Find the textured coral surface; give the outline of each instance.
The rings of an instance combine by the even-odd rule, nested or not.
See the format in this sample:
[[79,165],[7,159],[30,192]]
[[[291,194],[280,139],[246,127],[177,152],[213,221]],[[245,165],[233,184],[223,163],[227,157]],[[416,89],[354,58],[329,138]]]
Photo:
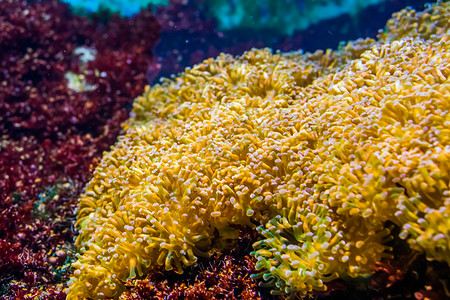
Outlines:
[[[449,262],[450,253],[448,228],[450,204],[449,183],[450,129],[449,40],[446,18],[450,5],[442,3],[417,16],[412,10],[404,10],[389,22],[390,34],[381,34],[378,42],[368,40],[351,43],[339,52],[273,54],[268,50],[252,50],[237,58],[225,54],[188,69],[178,77],[147,89],[134,103],[131,118],[124,125],[125,132],[110,152],[106,153],[81,197],[77,223],[81,231],[77,239],[80,253],[68,291],[68,299],[116,297],[123,293],[125,280],[141,276],[160,267],[180,273],[214,250],[222,250],[240,235],[236,226],[256,227],[262,237],[253,245],[257,274],[274,289],[273,293],[297,293],[301,295],[314,291],[324,291],[340,277],[346,279],[374,273],[394,256],[393,239],[400,235],[417,253],[424,252],[429,260]],[[408,37],[409,28],[415,28],[421,40]]]
[[[102,14],[85,18],[73,16],[66,6],[54,1],[35,1],[5,0],[0,2],[0,244],[0,299],[65,299],[64,292],[74,258],[74,223],[77,198],[105,150],[115,141],[120,129],[120,123],[126,119],[134,97],[143,93],[146,82],[156,81],[161,74],[166,76],[221,52],[237,54],[254,46],[288,50],[301,48],[312,49],[334,47],[338,41],[363,36],[373,37],[393,9],[405,6],[406,0],[393,0],[366,12],[351,22],[346,17],[330,20],[289,37],[258,31],[221,32],[217,30],[215,21],[206,15],[201,0],[172,0],[168,7],[159,8],[154,17],[148,10],[129,19]],[[264,238],[255,228],[245,225],[214,231],[211,242],[214,247],[210,257],[197,256],[197,261],[179,274],[154,264],[146,276],[127,280],[121,299],[274,299],[267,293],[274,288],[272,279],[264,283],[256,274],[257,259],[250,255],[253,243]],[[391,233],[393,240],[383,245],[391,249],[388,257],[375,264],[372,276],[338,279],[325,283],[328,291],[314,291],[314,297],[321,299],[377,299],[396,298],[419,299],[448,299],[448,263],[427,260],[421,248],[434,246],[431,236],[442,244],[442,236],[436,235],[434,230],[441,230],[444,211],[426,209],[430,214],[425,219],[422,204],[417,215],[396,224],[388,221],[385,226]],[[447,6],[441,5],[421,12],[403,11],[388,22],[388,32],[380,34],[380,42],[385,42],[409,36],[429,39],[445,33],[449,16]],[[338,51],[318,51],[301,59],[309,61],[314,70],[304,80],[306,85],[323,75],[337,72],[374,45],[374,40],[369,38],[347,44]],[[432,248],[427,257],[447,254]],[[422,0],[417,0],[410,4],[422,8]],[[363,17],[368,14],[378,17],[368,20]],[[411,223],[402,230],[401,222]],[[161,42],[154,48],[158,34]],[[432,225],[430,230],[422,218]]]
[[[91,16],[90,20],[72,15],[67,6],[55,1],[31,1],[9,0],[0,2],[0,133],[0,299],[53,299],[66,297],[62,290],[73,257],[74,213],[80,191],[89,178],[101,155],[116,139],[122,122],[126,119],[134,97],[143,93],[145,84],[159,75],[152,66],[152,49],[160,31],[172,33],[173,44],[167,36],[170,52],[162,70],[164,74],[172,74],[191,62],[180,57],[191,57],[196,62],[211,55],[206,51],[186,47],[185,40],[196,35],[196,48],[206,44],[207,40],[199,37],[214,31],[213,23],[203,18],[197,6],[182,0],[172,1],[170,6],[158,12],[158,21],[148,10],[129,19],[122,19],[117,16],[107,18],[103,15]],[[242,51],[242,45],[238,44],[226,49],[235,52]],[[244,47],[250,47],[254,43],[250,42]]]

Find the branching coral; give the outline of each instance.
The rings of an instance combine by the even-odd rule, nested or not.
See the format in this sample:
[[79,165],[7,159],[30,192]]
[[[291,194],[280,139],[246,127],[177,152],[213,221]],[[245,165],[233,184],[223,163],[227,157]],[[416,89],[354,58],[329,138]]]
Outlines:
[[[429,259],[448,260],[450,253],[448,226],[450,167],[450,83],[450,49],[447,33],[424,39],[404,38],[384,43],[375,43],[357,59],[330,61],[333,53],[325,53],[322,59],[308,60],[309,55],[272,53],[268,50],[252,50],[237,58],[226,55],[204,61],[176,78],[147,89],[134,103],[132,118],[124,124],[125,133],[98,166],[80,201],[77,224],[81,231],[77,241],[80,253],[68,291],[68,299],[118,297],[124,289],[123,281],[147,273],[156,265],[179,272],[228,240],[237,237],[233,225],[258,226],[263,239],[253,245],[260,275],[282,293],[307,293],[314,290],[325,290],[327,282],[337,277],[354,277],[374,272],[377,261],[390,256],[386,242],[392,238],[389,222],[403,227],[402,237],[407,239],[414,248],[425,252]],[[448,12],[450,5],[439,4]]]

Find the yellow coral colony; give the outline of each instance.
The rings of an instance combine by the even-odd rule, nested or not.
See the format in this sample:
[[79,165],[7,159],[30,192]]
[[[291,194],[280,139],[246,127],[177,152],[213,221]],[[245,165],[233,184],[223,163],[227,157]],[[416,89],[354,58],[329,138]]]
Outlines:
[[281,292],[306,292],[325,289],[324,283],[339,276],[357,276],[370,273],[376,263],[390,253],[385,244],[392,236],[384,221],[390,221],[404,228],[400,236],[407,239],[413,248],[425,252],[428,258],[450,262],[450,177],[450,49],[447,22],[439,23],[441,15],[448,19],[450,4],[441,3],[416,16],[409,10],[396,15],[388,24],[400,23],[407,33],[405,22],[419,31],[431,23],[441,24],[440,32],[412,39],[398,32],[394,38],[381,33],[379,42],[369,41],[350,44],[340,52],[273,54],[268,50],[252,50],[237,58],[226,55],[204,61],[176,78],[150,88],[135,101],[131,119],[124,125],[125,133],[103,159],[81,197],[77,222],[80,232],[77,242],[80,254],[68,290],[68,299],[118,297],[124,289],[123,281],[149,272],[156,264],[179,273],[213,248],[216,234],[222,241],[234,236],[229,224],[257,225],[263,239],[254,245],[260,275]]

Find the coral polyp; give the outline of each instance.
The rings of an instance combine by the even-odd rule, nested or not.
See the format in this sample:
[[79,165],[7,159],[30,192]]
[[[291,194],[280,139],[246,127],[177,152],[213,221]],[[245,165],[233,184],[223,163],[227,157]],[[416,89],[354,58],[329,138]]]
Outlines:
[[[387,243],[393,239],[393,225],[403,228],[400,234],[415,249],[425,253],[428,259],[449,262],[450,253],[448,228],[450,168],[450,83],[450,45],[446,27],[434,34],[413,39],[399,34],[395,40],[380,34],[380,41],[357,42],[350,44],[339,53],[273,53],[267,49],[250,51],[238,57],[223,54],[188,69],[178,77],[147,89],[134,103],[131,118],[123,124],[124,133],[110,151],[106,153],[81,197],[77,215],[79,257],[68,290],[68,299],[117,297],[125,290],[124,281],[148,274],[157,266],[179,273],[237,237],[235,226],[257,227],[262,239],[253,244],[259,275],[274,288],[274,293],[308,293],[327,289],[327,283],[336,278],[356,277],[374,273],[379,262],[392,257],[392,249]],[[425,17],[437,10],[449,11],[450,4],[441,3],[429,8]]]

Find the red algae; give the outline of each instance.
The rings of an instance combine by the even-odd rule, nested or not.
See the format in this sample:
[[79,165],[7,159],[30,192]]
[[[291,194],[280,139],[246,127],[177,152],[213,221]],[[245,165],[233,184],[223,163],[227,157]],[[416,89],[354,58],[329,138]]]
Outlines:
[[[32,2],[30,6],[27,2],[2,2],[5,19],[1,23],[4,28],[0,41],[2,48],[0,96],[4,99],[0,107],[7,113],[1,115],[1,132],[13,135],[17,133],[45,137],[52,137],[64,134],[68,131],[79,131],[83,126],[97,127],[95,133],[99,134],[106,121],[129,103],[133,98],[142,93],[146,80],[141,76],[151,58],[151,48],[158,37],[159,26],[155,19],[147,12],[136,16],[134,20],[115,17],[106,26],[98,21],[90,22],[84,18],[73,16],[65,5],[57,2]],[[88,82],[97,84],[95,91],[77,92],[68,88],[65,74],[69,71],[76,73],[81,72],[80,59],[74,53],[75,49],[81,46],[97,50],[97,57],[84,68]]]
[[[121,19],[114,17],[106,23],[72,15],[67,6],[56,1],[0,1],[0,33],[0,136],[0,299],[29,299],[36,297],[43,299],[65,299],[62,284],[66,279],[73,256],[73,240],[76,233],[73,227],[78,196],[101,155],[115,140],[120,130],[120,125],[128,116],[127,107],[137,95],[141,94],[146,83],[145,71],[152,58],[152,49],[159,35],[159,24],[149,12],[144,12],[131,19]],[[77,91],[70,88],[66,76],[68,72],[83,75],[87,83],[96,87],[92,90]],[[97,51],[95,58],[86,64],[76,50],[81,47]]]
[[194,299],[202,300],[215,299],[242,299],[246,300],[267,298],[269,296],[268,291],[260,288],[255,280],[250,277],[255,271],[255,259],[246,255],[250,251],[252,242],[257,238],[257,232],[241,227],[241,238],[231,247],[221,253],[217,253],[209,258],[200,260],[197,265],[189,270],[188,274],[182,275],[178,275],[165,271],[161,269],[150,274],[145,279],[130,281],[128,283],[128,291],[121,296],[121,299]]

